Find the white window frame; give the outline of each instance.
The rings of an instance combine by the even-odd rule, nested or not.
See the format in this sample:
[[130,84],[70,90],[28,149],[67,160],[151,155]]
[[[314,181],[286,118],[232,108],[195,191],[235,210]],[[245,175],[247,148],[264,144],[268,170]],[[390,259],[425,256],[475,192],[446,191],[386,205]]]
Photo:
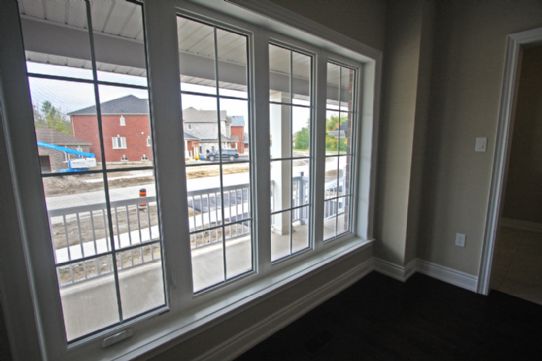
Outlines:
[[[24,321],[21,326],[34,336],[15,341],[27,345],[24,353],[55,360],[133,358],[181,336],[188,337],[193,330],[206,330],[214,320],[224,319],[232,311],[238,311],[296,279],[371,242],[379,91],[381,60],[380,52],[319,27],[315,28],[297,17],[293,19],[271,6],[249,0],[240,2],[246,7],[241,10],[232,4],[202,0],[207,7],[182,0],[160,2],[145,0],[145,19],[150,93],[155,139],[171,139],[172,134],[180,135],[178,142],[164,141],[154,143],[158,190],[161,203],[162,232],[167,279],[167,307],[67,345],[65,341],[60,299],[55,284],[54,263],[43,254],[51,254],[51,245],[40,241],[49,230],[35,142],[30,98],[25,77],[21,34],[12,30],[20,28],[16,6],[8,5],[0,30],[12,29],[8,46],[17,52],[15,58],[21,64],[2,58],[2,65],[8,63],[14,67],[9,83],[16,93],[4,107],[6,119],[5,131],[12,175],[16,190],[17,216],[24,231],[19,241],[23,244],[23,254],[11,251],[7,266],[25,282],[29,279],[31,303],[21,306]],[[192,286],[189,242],[180,242],[179,236],[188,228],[186,198],[183,131],[181,123],[167,120],[181,118],[178,77],[171,74],[178,74],[176,13],[202,18],[226,28],[230,27],[247,32],[252,47],[250,77],[253,103],[250,109],[253,121],[251,132],[250,150],[255,159],[252,182],[259,191],[254,196],[255,208],[259,211],[253,217],[257,226],[254,234],[258,243],[254,256],[256,272],[197,295],[192,294]],[[326,59],[333,59],[356,69],[359,105],[353,141],[358,161],[353,170],[358,176],[355,186],[355,222],[350,233],[333,242],[322,242],[322,199],[323,173],[323,148],[314,154],[313,181],[313,242],[309,251],[273,264],[270,260],[269,153],[269,113],[268,44],[271,40],[315,52],[315,84],[326,78]],[[324,142],[325,94],[317,84],[313,138],[316,143]],[[121,346],[103,348],[104,338],[128,330],[136,336],[123,342]],[[258,23],[262,17],[267,21],[266,29],[247,23],[246,18]],[[270,18],[259,15],[257,11],[266,13]],[[40,321],[34,323],[33,314]]]
[[126,117],[125,119],[124,115],[120,115],[119,120],[119,124],[121,127],[125,127],[126,125]]
[[127,141],[126,137],[123,137],[119,135],[115,135],[117,136],[112,137],[112,149],[127,149]]

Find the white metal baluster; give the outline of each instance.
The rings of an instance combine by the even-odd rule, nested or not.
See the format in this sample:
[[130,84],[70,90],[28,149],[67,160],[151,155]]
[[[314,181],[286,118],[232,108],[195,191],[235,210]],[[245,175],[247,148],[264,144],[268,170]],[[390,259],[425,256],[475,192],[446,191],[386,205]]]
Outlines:
[[[71,262],[72,260],[70,246],[68,230],[66,218],[65,214],[62,215],[66,241],[67,247],[68,261]],[[75,281],[74,275],[73,271],[72,264],[70,263],[68,268],[69,268],[71,278],[73,284]]]
[[146,207],[148,223],[149,235],[149,241],[153,239],[152,232],[152,227],[150,211],[150,203],[149,203],[147,198],[145,198]]
[[131,228],[130,223],[130,217],[128,205],[127,203],[125,206],[127,222],[128,233],[129,239],[129,243],[131,247],[132,244]]
[[143,243],[142,233],[141,228],[141,223],[140,212],[137,206],[136,207],[137,225],[138,227],[139,243]]
[[103,222],[104,228],[104,236],[106,239],[106,248],[108,252],[111,251],[110,244],[111,243],[107,241],[108,230],[105,212],[105,209],[102,209]]
[[112,235],[114,240],[116,236],[117,242],[118,242],[116,246],[117,248],[121,248],[122,247],[121,243],[121,239],[120,235],[118,219],[118,209],[116,206],[114,209],[115,219],[116,235]]

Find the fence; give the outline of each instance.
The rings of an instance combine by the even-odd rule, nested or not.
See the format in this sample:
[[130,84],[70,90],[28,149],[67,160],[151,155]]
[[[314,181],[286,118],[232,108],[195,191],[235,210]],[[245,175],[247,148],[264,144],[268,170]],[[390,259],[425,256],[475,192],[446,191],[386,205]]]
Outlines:
[[[113,273],[113,257],[115,257],[119,271],[154,262],[160,261],[160,235],[156,197],[145,197],[110,202],[114,237],[110,240],[106,204],[104,203],[56,209],[49,211],[49,220],[55,251],[55,257],[60,285],[65,286]],[[250,226],[244,220],[250,217],[250,188],[249,183],[224,187],[221,195],[220,188],[212,188],[188,192],[189,222],[190,231],[205,237],[191,237],[192,249],[200,248],[221,241],[223,236],[217,225],[234,223],[225,227],[226,239],[233,239],[250,234]],[[292,221],[307,223],[309,216],[309,207],[298,207],[309,203],[309,178],[302,175],[292,178]],[[324,213],[325,218],[331,217],[343,211],[344,205],[337,202],[326,202]],[[214,227],[213,231],[203,231]]]

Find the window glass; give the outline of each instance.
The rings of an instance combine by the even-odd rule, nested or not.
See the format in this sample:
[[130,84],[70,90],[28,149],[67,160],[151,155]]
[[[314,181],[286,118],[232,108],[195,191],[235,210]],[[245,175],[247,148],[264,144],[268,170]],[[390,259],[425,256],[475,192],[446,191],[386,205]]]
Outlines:
[[351,185],[352,169],[354,158],[352,146],[352,124],[356,114],[353,100],[355,85],[355,70],[328,61],[327,68],[327,90],[325,140],[325,160],[324,213],[323,236],[324,240],[333,239],[350,230],[350,219],[352,195]]
[[177,22],[178,27],[182,112],[186,164],[187,196],[194,293],[198,292],[253,270],[252,257],[253,252],[250,173],[251,165],[249,150],[249,102],[247,61],[248,57],[247,36],[179,16]]
[[[30,90],[34,111],[34,121],[45,196],[67,339],[72,341],[165,305],[165,298],[157,199],[153,163],[153,148],[147,146],[151,133],[143,39],[141,6],[124,0],[108,0],[107,6],[98,6],[97,2],[71,1],[59,7],[59,1],[44,1],[42,7],[33,7],[26,0],[19,3],[26,20],[23,24]],[[53,41],[44,35],[30,32],[35,22],[52,29],[62,30],[64,38]],[[103,81],[115,81],[116,85],[104,84]],[[94,49],[90,45],[90,35],[94,40]],[[90,6],[90,23],[86,6]],[[92,53],[99,62],[93,61]]]
[[271,205],[271,261],[277,260],[309,247],[308,225],[310,220],[310,209],[311,135],[311,81],[312,57],[290,49],[269,44],[270,80],[270,147],[271,163],[270,167]]
[[[124,0],[103,0],[101,1],[90,1],[92,21],[94,33],[94,44],[98,79],[102,81],[147,86],[142,7],[132,2]],[[70,5],[75,1],[70,1]]]
[[181,91],[192,91],[200,93],[213,94],[217,94],[216,70],[215,31],[214,27],[183,17],[178,16],[177,23],[179,62],[181,87]]

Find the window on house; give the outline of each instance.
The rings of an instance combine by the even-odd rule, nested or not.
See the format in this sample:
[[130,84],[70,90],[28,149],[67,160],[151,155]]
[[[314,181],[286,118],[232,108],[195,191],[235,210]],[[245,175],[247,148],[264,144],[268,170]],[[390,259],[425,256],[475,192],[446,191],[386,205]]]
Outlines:
[[311,129],[312,99],[311,95],[312,67],[312,56],[280,46],[269,44],[270,107],[270,141],[271,169],[270,173],[271,199],[271,260],[276,260],[308,248],[310,243],[309,230],[311,207],[310,203],[311,197]]
[[119,119],[119,125],[124,127],[125,125],[126,127],[126,119],[122,114]]
[[352,144],[352,122],[356,117],[354,97],[355,81],[355,73],[353,69],[330,62],[327,62],[327,90],[325,136],[325,171],[324,216],[323,228],[324,240],[334,239],[350,230],[351,222],[352,188],[352,166],[354,159]]
[[112,138],[112,149],[126,149],[127,147],[127,142],[126,137],[122,137],[118,135]]
[[[250,157],[229,149],[231,141],[228,117],[242,116],[249,120],[249,100],[247,84],[248,72],[247,64],[248,52],[247,36],[242,34],[180,16],[177,19],[178,30],[182,112],[183,120],[192,122],[187,124],[189,129],[195,123],[190,135],[200,138],[207,151],[198,159],[188,160],[186,167],[188,215],[192,264],[193,290],[197,292],[239,276],[253,270],[253,248],[251,198],[252,188],[250,180],[251,166]],[[189,59],[195,47],[202,58],[195,67]],[[204,79],[194,81],[196,74]]]
[[151,147],[152,145],[152,138],[149,134],[149,136],[147,136],[146,141],[146,145],[147,147]]
[[[122,44],[117,35],[120,31],[136,33],[142,43],[142,10],[140,5],[125,1],[115,1],[119,17],[131,13],[127,26],[121,29],[106,21],[106,13],[99,11],[101,4],[87,1],[69,1],[69,8],[53,6],[56,2],[44,1],[43,8],[32,7],[24,0],[19,6],[24,15],[23,26],[29,83],[34,111],[34,122],[38,149],[50,151],[51,159],[67,159],[67,161],[50,161],[50,167],[42,167],[42,180],[46,201],[51,244],[63,316],[66,341],[71,342],[128,321],[165,305],[160,233],[153,167],[133,168],[126,174],[118,163],[129,159],[126,155],[111,154],[108,140],[112,138],[111,149],[127,149],[127,138],[111,133],[119,121],[118,108],[129,107],[147,117],[145,125],[150,133],[148,113],[148,93],[146,89],[144,52],[141,44],[139,56],[144,68],[136,68],[137,51],[131,51],[132,60],[124,58],[121,50],[115,54],[118,65],[99,62],[105,56],[107,38]],[[137,189],[142,183],[146,186],[148,198],[142,208]],[[60,42],[50,34],[61,30],[68,40]],[[50,20],[40,22],[45,10],[49,11]],[[64,15],[62,23],[54,21],[61,11]],[[32,29],[40,23],[43,31],[38,34]],[[125,117],[120,115],[120,126],[125,125]],[[78,146],[70,148],[64,146],[67,142]],[[54,44],[48,53],[47,44]],[[133,65],[125,67],[127,59]],[[112,74],[112,69],[123,69]]]

